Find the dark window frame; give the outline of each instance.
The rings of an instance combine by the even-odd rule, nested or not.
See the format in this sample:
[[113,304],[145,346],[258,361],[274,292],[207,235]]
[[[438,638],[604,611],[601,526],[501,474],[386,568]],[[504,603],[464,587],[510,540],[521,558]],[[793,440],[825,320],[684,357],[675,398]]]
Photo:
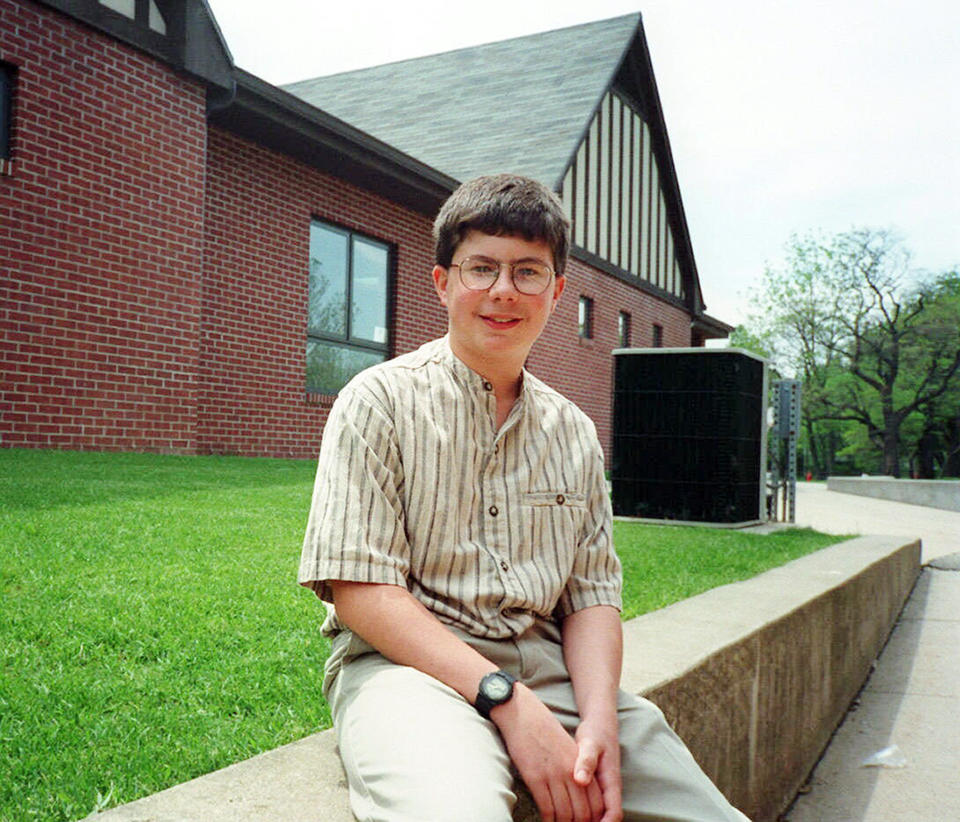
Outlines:
[[594,335],[594,300],[586,295],[581,295],[578,304],[578,336],[583,339],[592,339]]
[[10,160],[12,155],[12,140],[13,100],[16,82],[16,68],[9,64],[0,62],[0,160]]
[[654,322],[652,329],[652,347],[657,348],[663,347],[663,326]]
[[[310,328],[309,284],[306,344],[308,348],[311,342],[338,347],[349,350],[379,355],[385,360],[390,358],[395,334],[393,312],[393,297],[395,278],[395,249],[393,245],[383,240],[325,219],[315,217],[310,220],[310,228],[318,226],[345,237],[347,250],[346,275],[344,298],[345,333],[341,335]],[[386,313],[385,318],[386,342],[380,343],[352,335],[352,320],[349,309],[353,301],[354,239],[380,247],[386,251],[386,261],[384,275],[386,291],[385,296]],[[333,392],[306,384],[306,393],[311,394],[336,395]],[[310,275],[308,262],[308,284]]]
[[631,343],[632,321],[632,317],[629,312],[621,310],[618,314],[618,342],[620,348],[629,348]]

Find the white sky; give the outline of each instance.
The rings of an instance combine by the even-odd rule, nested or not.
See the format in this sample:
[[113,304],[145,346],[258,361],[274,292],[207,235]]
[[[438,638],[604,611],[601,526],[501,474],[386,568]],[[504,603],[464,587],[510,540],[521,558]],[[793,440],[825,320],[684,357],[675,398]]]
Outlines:
[[913,251],[915,266],[938,273],[960,262],[960,1],[945,0],[509,0],[456,4],[443,0],[338,0],[208,0],[237,65],[274,85],[641,11],[643,18],[708,313],[732,324],[745,320],[746,296],[759,283],[766,263],[778,264],[791,233],[844,231],[854,226],[893,227]]

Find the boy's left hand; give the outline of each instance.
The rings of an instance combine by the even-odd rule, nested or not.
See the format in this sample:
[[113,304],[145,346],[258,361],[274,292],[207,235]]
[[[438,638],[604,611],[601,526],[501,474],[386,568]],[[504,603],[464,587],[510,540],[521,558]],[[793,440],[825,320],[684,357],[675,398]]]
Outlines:
[[609,720],[603,722],[584,720],[577,729],[575,736],[578,748],[578,753],[574,769],[574,780],[578,785],[587,786],[595,777],[602,793],[604,808],[604,814],[600,822],[621,822],[623,817],[622,808],[622,780],[620,768],[620,756],[617,721],[615,713]]

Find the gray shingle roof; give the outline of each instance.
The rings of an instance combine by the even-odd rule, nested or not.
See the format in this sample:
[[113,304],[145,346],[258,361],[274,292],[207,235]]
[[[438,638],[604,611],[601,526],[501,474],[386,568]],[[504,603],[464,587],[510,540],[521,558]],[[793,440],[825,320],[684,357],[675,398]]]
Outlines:
[[461,182],[476,175],[506,171],[529,175],[556,189],[603,95],[611,83],[639,25],[639,13],[588,24],[290,84],[283,89]]

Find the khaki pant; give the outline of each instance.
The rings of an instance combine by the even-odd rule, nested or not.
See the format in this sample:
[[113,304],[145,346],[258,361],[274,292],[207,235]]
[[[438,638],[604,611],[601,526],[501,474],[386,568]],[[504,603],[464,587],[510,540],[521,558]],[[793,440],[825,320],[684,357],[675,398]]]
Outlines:
[[[331,706],[354,814],[362,822],[510,822],[517,802],[516,775],[497,729],[455,691],[417,670],[391,663],[356,636],[344,631],[335,639],[324,687]],[[744,822],[746,817],[731,806],[713,785],[652,702],[620,692],[619,709],[625,820],[683,820],[687,822]],[[556,626],[545,621],[515,640],[485,640],[459,634],[489,660],[518,677],[539,696],[568,731],[574,732],[579,720]]]

